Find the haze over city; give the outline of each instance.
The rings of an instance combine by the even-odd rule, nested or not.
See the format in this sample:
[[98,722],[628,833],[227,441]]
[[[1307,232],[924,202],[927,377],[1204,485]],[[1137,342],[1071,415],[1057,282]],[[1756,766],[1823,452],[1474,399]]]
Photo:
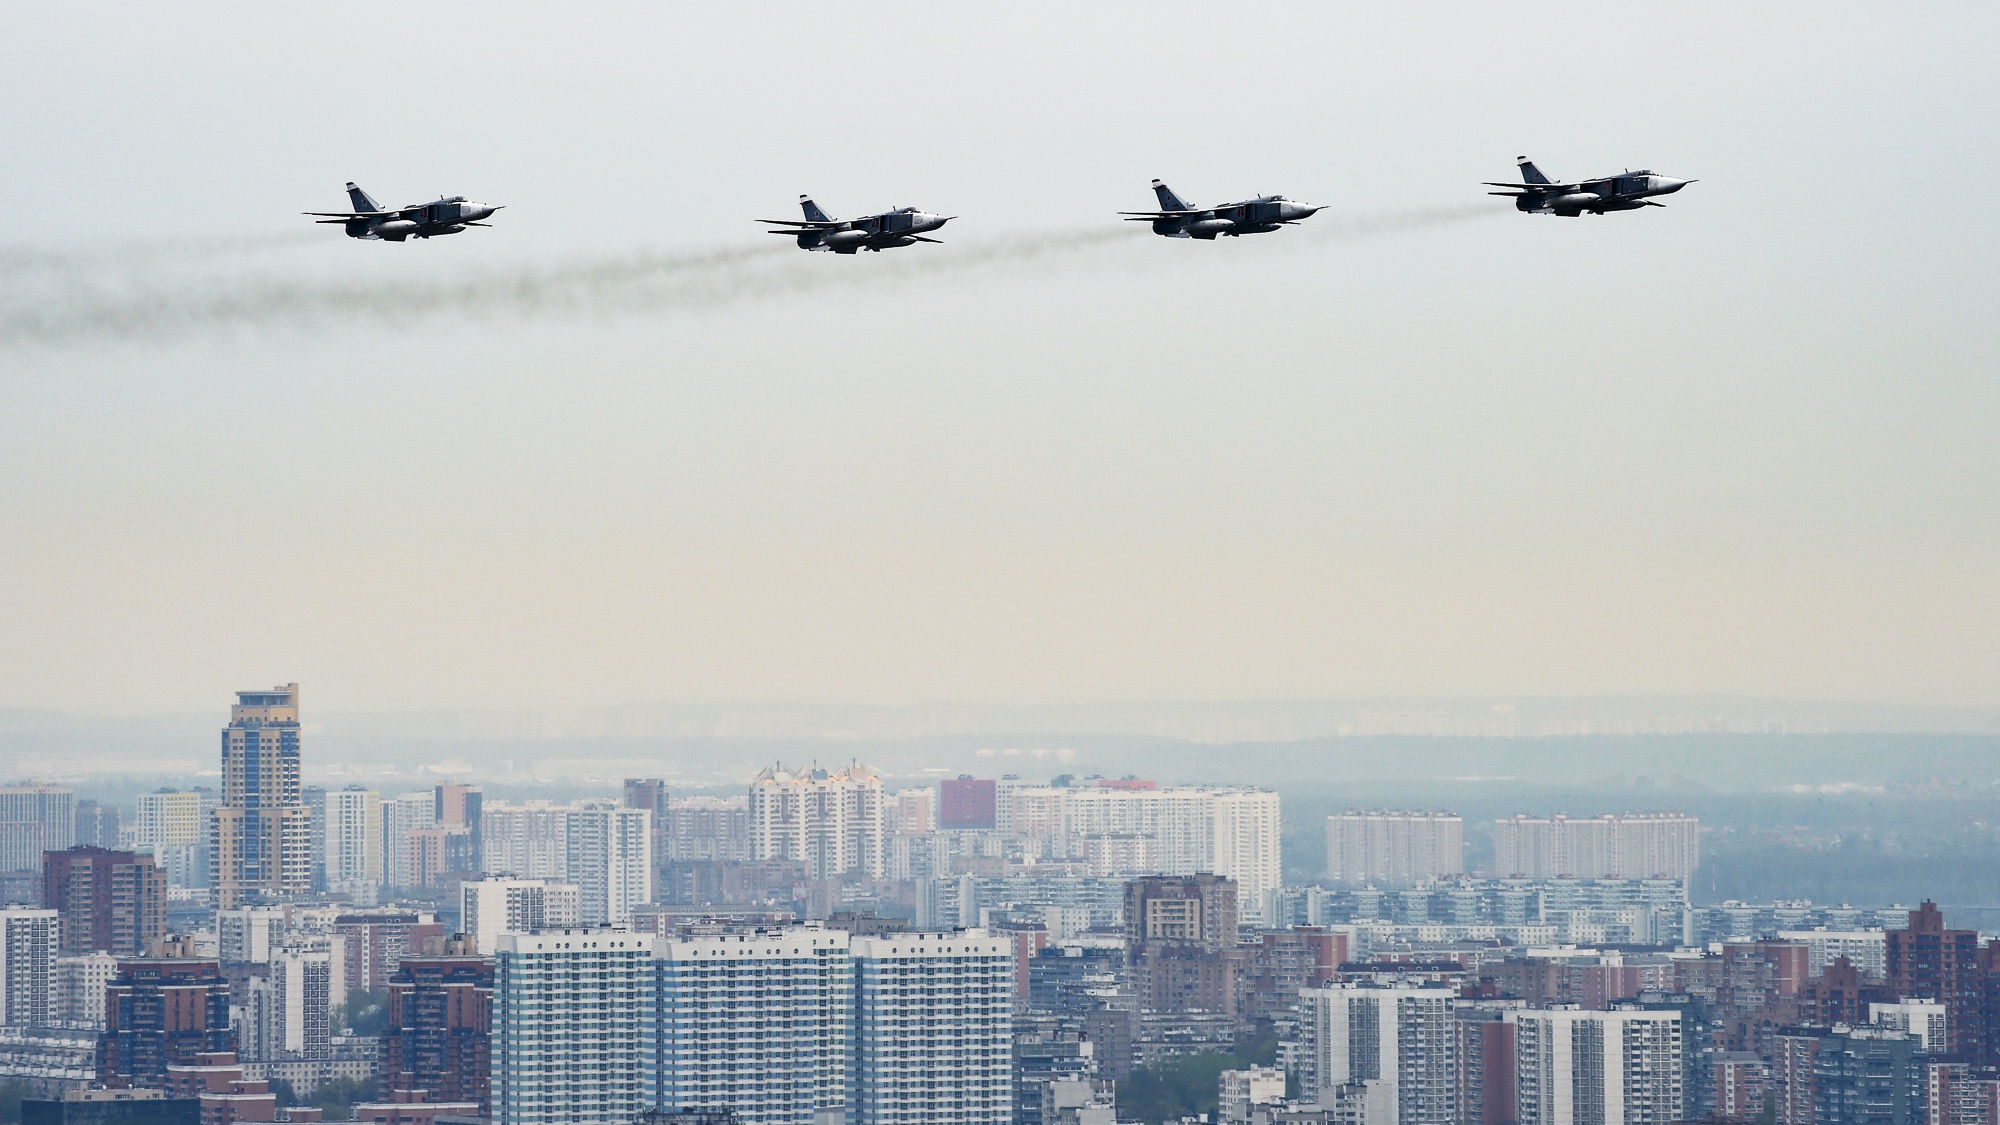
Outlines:
[[1995,323],[2000,9],[1973,4],[1379,5],[283,5],[110,3],[9,8],[0,55],[0,797],[0,1125],[2000,1125],[2000,330]]

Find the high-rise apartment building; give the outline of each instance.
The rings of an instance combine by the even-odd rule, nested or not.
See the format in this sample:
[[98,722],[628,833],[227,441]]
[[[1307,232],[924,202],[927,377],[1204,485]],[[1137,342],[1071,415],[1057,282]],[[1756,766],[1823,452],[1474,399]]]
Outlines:
[[43,785],[0,788],[0,871],[35,871],[41,869],[43,852],[67,850],[75,844],[75,797],[72,789]]
[[1372,1125],[1427,1125],[1458,1120],[1458,1032],[1454,1010],[1456,990],[1440,984],[1411,982],[1380,984],[1340,984],[1299,992],[1298,1047],[1293,1056],[1304,1098],[1329,1108],[1362,1107],[1359,1116]]
[[60,954],[55,958],[51,990],[51,1018],[56,1026],[73,1029],[102,1031],[105,1025],[105,1004],[107,988],[116,974],[117,959],[109,953],[95,952],[78,954]]
[[444,927],[428,914],[393,909],[338,915],[333,926],[346,962],[343,975],[346,988],[373,992],[382,989],[403,958],[423,954],[427,939],[444,937]]
[[1947,1015],[1944,1053],[1965,1061],[1985,1059],[1984,976],[1981,969],[1978,931],[1946,929],[1943,916],[1934,902],[1924,901],[1918,910],[1908,912],[1909,928],[1886,932],[1885,977],[1890,990],[1899,997],[1931,999],[1943,1004]]
[[669,805],[667,826],[662,831],[665,851],[656,854],[656,861],[712,861],[745,862],[752,858],[753,850],[747,797],[739,796],[734,798],[693,797],[673,800]]
[[55,910],[20,907],[0,908],[0,1027],[47,1027],[55,1021],[55,965],[59,950],[60,918]]
[[412,836],[419,831],[435,827],[437,800],[433,792],[410,792],[381,802],[385,883],[391,888],[404,889],[424,886],[421,868],[424,853],[412,847]]
[[652,901],[655,873],[652,855],[652,814],[649,810],[618,807],[606,802],[587,802],[569,816],[568,881],[579,889],[581,924],[589,926],[629,921],[632,908]]
[[1225,951],[1235,948],[1239,934],[1238,888],[1234,881],[1215,875],[1147,876],[1126,882],[1124,914],[1127,944],[1136,951],[1155,944],[1187,945],[1213,951]]
[[1562,1009],[1509,1011],[1505,1018],[1516,1025],[1518,1125],[1670,1125],[1682,1117],[1683,1047],[1681,1012],[1636,1010],[1598,1011]]
[[1924,1125],[1927,1088],[1926,1058],[1916,1038],[1901,1033],[1867,1028],[1838,1029],[1822,1037],[1814,1060],[1814,1125]]
[[733,1110],[744,1125],[843,1125],[847,1121],[850,1045],[855,1009],[854,975],[849,934],[813,926],[660,942],[657,954],[657,1032],[655,1057],[648,1063],[649,1102],[686,1111]]
[[1012,1014],[1015,990],[1014,948],[1011,940],[975,930],[950,933],[905,933],[851,938],[856,973],[852,1105],[848,1120],[855,1125],[1007,1125],[1013,1120],[1012,1067]]
[[134,850],[151,853],[168,877],[170,885],[185,887],[207,887],[209,877],[208,824],[214,801],[213,790],[162,790],[137,797],[135,818],[129,827],[130,843]]
[[653,937],[611,929],[578,929],[502,935],[498,940],[492,1002],[492,1120],[495,1125],[627,1125],[656,1104],[647,1097],[645,1077],[654,1049],[656,1009]]
[[1870,1023],[1882,1030],[1902,1033],[1917,1041],[1919,1050],[1928,1055],[1944,1055],[1948,1036],[1948,1019],[1945,1007],[1936,1001],[1925,999],[1905,999],[1892,1003],[1873,1003],[1869,1005]]
[[751,784],[748,792],[753,854],[755,860],[789,859],[801,863],[808,878],[827,879],[850,875],[879,879],[884,875],[884,812],[881,780],[871,770],[858,764],[832,771],[816,767],[794,772],[777,765],[764,769]]
[[946,830],[994,830],[997,826],[997,786],[996,781],[963,776],[941,781],[939,788],[939,827]]
[[937,791],[928,787],[916,787],[900,790],[887,799],[885,814],[886,821],[894,821],[887,828],[895,834],[918,835],[938,830],[937,804]]
[[121,832],[121,816],[118,806],[86,799],[75,801],[73,843],[107,848],[119,848]]
[[240,692],[221,740],[222,788],[220,803],[209,816],[211,898],[218,909],[229,909],[255,899],[288,897],[312,890],[311,815],[301,799],[299,689],[295,683],[267,691]]
[[652,837],[652,852],[656,862],[663,860],[668,855],[666,838],[670,824],[669,812],[671,804],[668,786],[665,780],[660,778],[624,779],[623,806],[632,809],[642,809],[651,813]]
[[447,783],[434,786],[434,822],[436,826],[451,829],[463,829],[467,835],[467,848],[449,869],[452,874],[466,876],[478,874],[483,857],[483,792],[476,786],[457,783]]
[[1002,781],[995,790],[1001,832],[1047,840],[1052,856],[1082,856],[1090,839],[1139,835],[1151,838],[1159,875],[1213,873],[1236,881],[1244,922],[1261,925],[1270,923],[1271,896],[1282,884],[1280,800],[1275,792],[1233,787],[1138,788],[1128,783],[1103,783],[1093,786],[1058,787]]
[[1327,819],[1327,879],[1337,882],[1403,885],[1463,874],[1463,821],[1456,813],[1415,811],[1361,811],[1330,815]]
[[1495,821],[1495,874],[1504,877],[1559,878],[1691,879],[1699,861],[1699,820],[1684,814],[1650,813],[1600,816],[1589,818],[1516,816]]
[[581,897],[577,886],[537,880],[493,877],[461,883],[461,931],[479,953],[490,955],[496,950],[499,936],[504,933],[530,933],[544,929],[580,927]]
[[490,875],[504,875],[522,878],[564,881],[568,878],[569,807],[542,802],[521,805],[489,805],[483,809],[483,871]]
[[331,1057],[331,1010],[345,967],[336,963],[334,953],[324,950],[282,949],[272,955],[268,976],[271,998],[266,1034],[267,1058],[320,1059]]
[[404,959],[387,984],[387,1019],[381,1047],[380,1077],[384,1101],[400,1101],[420,1090],[429,1102],[475,1103],[482,1118],[491,1112],[491,1027],[494,966],[492,959],[474,956],[423,956]]
[[1886,931],[1881,929],[1837,930],[1821,927],[1813,929],[1781,929],[1775,932],[1777,940],[1801,943],[1809,948],[1808,968],[1810,976],[1820,976],[1838,959],[1844,957],[1864,976],[1879,980],[1884,978],[1886,970]]
[[345,789],[327,791],[324,831],[325,877],[330,890],[358,888],[366,884],[380,885],[384,881],[382,803],[380,794],[359,785],[350,785]]
[[120,957],[145,955],[155,940],[165,935],[166,877],[150,856],[95,847],[75,847],[45,854],[43,866],[43,904],[59,912],[62,920],[62,952],[107,951]]
[[259,906],[217,911],[216,922],[219,960],[225,964],[270,964],[274,952],[283,948],[287,929],[287,915],[284,906]]
[[99,1081],[108,1088],[162,1087],[169,1064],[189,1064],[202,1054],[235,1051],[236,1043],[230,1020],[230,988],[217,960],[182,956],[120,959],[117,975],[106,988],[105,1027],[98,1040],[97,1065]]

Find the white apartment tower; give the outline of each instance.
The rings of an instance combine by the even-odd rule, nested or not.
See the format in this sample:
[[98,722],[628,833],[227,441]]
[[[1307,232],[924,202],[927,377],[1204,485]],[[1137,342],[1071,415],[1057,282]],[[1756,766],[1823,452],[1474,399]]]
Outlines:
[[569,807],[538,802],[524,805],[488,804],[482,809],[482,870],[490,874],[561,882],[568,878]]
[[1327,879],[1337,882],[1405,885],[1463,873],[1463,821],[1456,813],[1415,811],[1359,811],[1330,815],[1327,819]]
[[627,1125],[656,1104],[645,1094],[647,1062],[656,1054],[655,938],[609,928],[576,928],[531,934],[504,934],[498,937],[491,1020],[492,1118],[494,1125]]
[[417,886],[417,872],[412,868],[410,838],[412,833],[436,826],[436,801],[433,792],[409,792],[380,802],[384,880],[388,886],[401,889]]
[[802,863],[809,878],[826,879],[852,874],[880,880],[884,873],[884,815],[882,783],[872,770],[856,764],[832,772],[818,767],[794,772],[777,765],[763,770],[748,788],[753,855],[756,860],[789,859]]
[[379,794],[359,786],[350,786],[344,789],[326,792],[325,855],[326,882],[333,887],[371,882],[379,885],[384,881],[382,800]]
[[592,802],[570,812],[567,843],[568,881],[579,888],[581,924],[588,926],[629,921],[633,907],[649,903],[653,897],[652,814],[651,810],[626,808],[609,803]]
[[530,933],[544,929],[580,927],[581,898],[578,888],[571,884],[551,883],[540,879],[487,878],[461,883],[461,931],[474,941],[477,953],[490,956],[496,951],[499,936],[504,933]]
[[106,990],[116,974],[117,957],[105,951],[57,956],[55,963],[52,984],[51,1017],[58,1027],[103,1031],[105,1024]]
[[850,1038],[854,1016],[854,973],[848,933],[809,926],[659,943],[657,955],[657,1051],[648,1068],[648,1102],[693,1111],[732,1109],[742,1125],[846,1125]]
[[243,907],[218,911],[216,919],[219,960],[227,964],[267,964],[271,962],[273,953],[283,946],[287,928],[286,912],[284,907]]
[[1059,787],[1005,783],[998,789],[996,819],[1007,833],[1047,840],[1054,856],[1084,858],[1103,847],[1093,841],[1143,836],[1149,845],[1121,844],[1119,859],[1148,854],[1154,867],[1138,874],[1180,875],[1214,873],[1236,881],[1243,921],[1250,926],[1269,923],[1270,899],[1282,882],[1280,797],[1272,791],[1230,787],[1171,787],[1165,788]]
[[1837,958],[1846,957],[1862,975],[1878,979],[1886,977],[1886,931],[1880,929],[1862,930],[1834,930],[1817,928],[1810,930],[1779,930],[1776,934],[1777,940],[1807,944],[1809,948],[1809,973],[1815,976],[1821,975]]
[[8,1027],[49,1026],[55,1014],[52,1003],[56,961],[60,947],[58,910],[11,907],[0,911],[0,1024]]
[[1403,984],[1344,984],[1300,991],[1295,1065],[1299,1071],[1303,1097],[1326,1107],[1365,1106],[1365,1125],[1430,1125],[1457,1120],[1458,1047],[1454,988],[1415,981]]
[[1495,875],[1531,878],[1666,878],[1690,881],[1699,861],[1699,819],[1674,812],[1599,816],[1590,818],[1516,816],[1495,821]]
[[1015,975],[1012,940],[973,930],[948,933],[906,933],[851,938],[856,978],[851,1125],[1011,1125],[1013,1120],[1012,1027]]
[[1669,1125],[1681,1118],[1682,1082],[1682,1043],[1679,1011],[1594,1011],[1559,1009],[1542,1011],[1518,1010],[1505,1012],[1505,1020],[1516,1025],[1517,1122],[1521,1125]]
[[325,950],[283,949],[272,954],[269,972],[271,1003],[267,1026],[267,1058],[323,1059],[331,1057],[331,1013],[337,977],[341,976],[334,963],[334,954]]

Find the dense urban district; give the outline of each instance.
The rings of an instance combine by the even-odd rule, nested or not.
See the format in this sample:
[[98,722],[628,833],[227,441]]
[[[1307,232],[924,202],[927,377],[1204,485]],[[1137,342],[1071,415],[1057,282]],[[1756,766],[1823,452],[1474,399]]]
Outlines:
[[1279,795],[1246,785],[1164,786],[1143,778],[954,778],[892,790],[866,765],[763,769],[739,796],[671,796],[663,779],[631,778],[615,798],[504,803],[455,782],[403,795],[302,785],[298,685],[241,693],[221,737],[220,787],[146,792],[128,807],[31,782],[0,791],[0,1116],[32,1125],[189,1125],[350,1119],[388,1125],[1084,1125],[1171,1121],[1364,1125],[2000,1125],[2000,943],[1949,925],[1936,906],[1864,908],[1799,900],[1695,906],[1687,891],[1701,861],[1698,819],[1673,811],[1498,818],[1489,871],[1467,871],[1463,819],[1445,811],[1353,810],[1325,817],[1326,877],[1311,885],[1285,885]]

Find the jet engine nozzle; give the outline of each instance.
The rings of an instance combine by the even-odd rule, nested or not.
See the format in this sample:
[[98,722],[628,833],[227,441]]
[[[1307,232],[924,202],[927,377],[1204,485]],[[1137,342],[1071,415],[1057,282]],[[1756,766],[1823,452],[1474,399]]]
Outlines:
[[418,229],[419,225],[416,221],[398,219],[385,221],[374,224],[369,231],[381,238],[392,240],[402,240]]
[[1216,234],[1227,232],[1235,227],[1235,223],[1231,220],[1219,218],[1211,218],[1194,221],[1188,224],[1186,228],[1190,234],[1200,237],[1205,235],[1211,237]]
[[845,230],[831,233],[825,236],[824,243],[829,246],[859,245],[867,242],[871,236],[867,232],[856,230]]

